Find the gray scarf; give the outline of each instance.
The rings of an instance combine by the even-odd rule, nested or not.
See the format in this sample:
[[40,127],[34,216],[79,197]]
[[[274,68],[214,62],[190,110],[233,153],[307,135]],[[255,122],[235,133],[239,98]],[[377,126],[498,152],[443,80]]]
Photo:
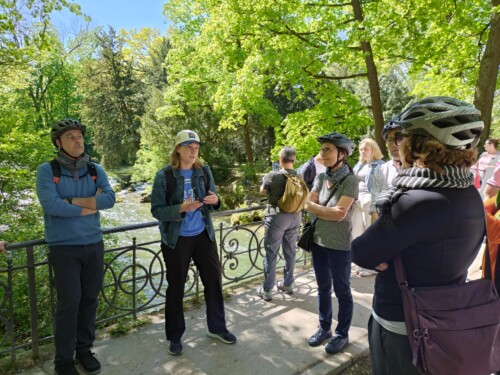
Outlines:
[[393,186],[381,193],[378,198],[375,204],[379,215],[386,213],[405,191],[410,189],[433,188],[466,188],[474,184],[474,178],[469,168],[464,168],[456,166],[444,166],[445,171],[442,174],[428,168],[420,168],[414,167],[402,170],[397,174],[393,181]]
[[343,164],[339,169],[335,170],[327,169],[326,174],[327,179],[334,185],[335,185],[345,177],[351,172],[351,170],[347,164]]
[[78,171],[86,167],[90,160],[89,154],[83,153],[79,158],[75,159],[68,156],[62,151],[59,151],[55,158],[58,163],[63,167],[70,170],[74,179],[79,179]]

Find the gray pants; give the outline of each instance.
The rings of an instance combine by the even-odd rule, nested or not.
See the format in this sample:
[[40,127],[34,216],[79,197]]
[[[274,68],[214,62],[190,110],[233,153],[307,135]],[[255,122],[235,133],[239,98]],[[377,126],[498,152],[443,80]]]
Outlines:
[[267,291],[272,290],[275,284],[276,278],[276,265],[279,248],[282,245],[285,263],[284,270],[284,285],[288,286],[292,284],[294,280],[294,271],[298,233],[301,221],[301,212],[293,214],[281,212],[275,214],[272,208],[269,213],[265,218],[265,224],[264,247],[266,252],[264,260],[264,274],[265,278],[263,287]]
[[89,351],[95,339],[95,325],[98,296],[102,286],[103,274],[104,248],[103,241],[93,244],[80,246],[76,245],[50,246],[50,260],[55,276],[55,287],[57,295],[57,304],[55,320],[55,331],[54,338],[56,351],[54,363],[58,365],[73,360],[75,351],[81,353]]

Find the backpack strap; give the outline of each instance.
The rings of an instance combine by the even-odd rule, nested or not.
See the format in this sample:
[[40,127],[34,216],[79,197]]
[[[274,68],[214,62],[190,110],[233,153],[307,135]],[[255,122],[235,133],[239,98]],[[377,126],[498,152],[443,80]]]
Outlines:
[[52,170],[54,183],[57,184],[60,182],[61,174],[61,169],[60,165],[57,161],[56,159],[52,159],[49,163],[51,167]]
[[87,164],[87,168],[88,172],[95,184],[97,184],[97,171],[96,167],[94,163],[89,161]]
[[[56,159],[52,159],[54,160],[49,161],[49,163],[51,167],[53,175],[54,183],[57,184],[60,182],[61,174],[62,176],[61,167],[59,163]],[[89,161],[87,164],[87,172],[91,177],[95,184],[97,184],[97,171],[96,167],[94,163]],[[79,177],[82,178],[83,176]]]
[[166,180],[166,202],[169,203],[176,185],[175,178],[171,165],[168,165],[163,169],[165,174]]

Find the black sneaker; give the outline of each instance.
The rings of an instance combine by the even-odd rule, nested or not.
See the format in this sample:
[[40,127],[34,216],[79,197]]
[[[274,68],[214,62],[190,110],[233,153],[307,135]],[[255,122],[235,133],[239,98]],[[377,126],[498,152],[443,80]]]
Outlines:
[[330,354],[335,354],[339,352],[347,345],[349,341],[348,337],[340,336],[342,335],[335,334],[335,335],[325,347],[325,351]]
[[320,345],[327,339],[332,338],[332,333],[330,329],[326,331],[320,327],[319,327],[317,331],[309,338],[308,343],[310,346],[315,347]]
[[79,375],[79,374],[76,369],[73,361],[69,361],[71,362],[67,362],[55,365],[55,366],[54,370],[56,375]]
[[180,341],[176,342],[174,341],[170,341],[169,347],[168,350],[169,354],[174,355],[174,356],[181,355],[183,352],[183,347],[181,342]]
[[209,331],[208,335],[209,337],[217,339],[227,344],[234,344],[237,340],[236,336],[231,333],[228,331],[225,333],[210,333]]
[[76,358],[78,362],[78,364],[79,362],[87,374],[95,374],[99,373],[101,369],[101,365],[99,361],[94,357],[95,353],[91,352],[92,351],[86,351],[88,352],[76,353]]

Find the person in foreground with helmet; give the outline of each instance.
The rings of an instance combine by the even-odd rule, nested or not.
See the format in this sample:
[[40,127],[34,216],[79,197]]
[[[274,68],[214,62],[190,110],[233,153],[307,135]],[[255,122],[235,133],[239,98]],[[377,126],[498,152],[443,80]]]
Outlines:
[[[321,153],[326,172],[317,176],[306,204],[306,210],[317,218],[313,240],[312,254],[314,271],[318,288],[319,314],[319,329],[308,339],[308,344],[314,347],[322,345],[325,340],[331,339],[325,347],[326,352],[333,354],[340,352],[349,342],[348,336],[353,314],[353,300],[350,287],[352,226],[353,203],[358,195],[358,182],[346,160],[347,156],[351,155],[355,147],[353,142],[343,134],[333,132],[318,138],[321,145]],[[332,322],[333,317],[332,296],[332,282],[335,295],[338,300],[338,322],[332,338]]]
[[227,344],[234,344],[237,340],[235,336],[227,330],[225,316],[222,286],[221,266],[215,240],[215,232],[209,211],[219,209],[220,202],[210,168],[202,163],[198,156],[201,143],[197,133],[190,130],[183,130],[176,135],[173,151],[170,156],[171,164],[156,173],[151,196],[151,214],[160,221],[161,247],[166,269],[167,288],[165,306],[165,326],[166,338],[170,342],[168,352],[172,355],[179,355],[183,353],[182,337],[186,329],[183,308],[184,286],[187,278],[191,259],[197,268],[204,286],[208,331],[208,336]]
[[353,262],[360,266],[380,271],[376,277],[372,311],[368,326],[370,351],[373,374],[418,374],[417,368],[412,363],[412,356],[407,337],[400,288],[396,280],[391,258],[401,253],[409,286],[438,286],[465,283],[467,275],[467,270],[477,255],[485,234],[484,212],[480,195],[473,185],[473,176],[470,169],[477,157],[476,146],[484,126],[478,109],[467,103],[450,97],[430,97],[412,104],[392,121],[402,128],[402,137],[394,137],[402,160],[402,169],[392,182],[393,186],[379,195],[376,205],[380,218],[352,243]]
[[[78,361],[87,373],[94,374],[100,371],[101,365],[91,351],[95,337],[95,324],[97,303],[103,280],[104,248],[99,211],[113,207],[115,202],[115,194],[102,167],[95,163],[90,162],[89,156],[84,151],[84,142],[85,128],[79,121],[66,119],[55,123],[51,131],[51,138],[58,151],[54,161],[41,164],[38,168],[36,179],[36,191],[44,213],[45,239],[49,246],[51,265],[54,271],[57,300],[54,340],[56,353],[54,361],[56,374],[77,375],[73,360],[75,353]],[[56,163],[61,176],[55,176],[51,163]],[[95,171],[95,175],[88,173],[91,169]]]

